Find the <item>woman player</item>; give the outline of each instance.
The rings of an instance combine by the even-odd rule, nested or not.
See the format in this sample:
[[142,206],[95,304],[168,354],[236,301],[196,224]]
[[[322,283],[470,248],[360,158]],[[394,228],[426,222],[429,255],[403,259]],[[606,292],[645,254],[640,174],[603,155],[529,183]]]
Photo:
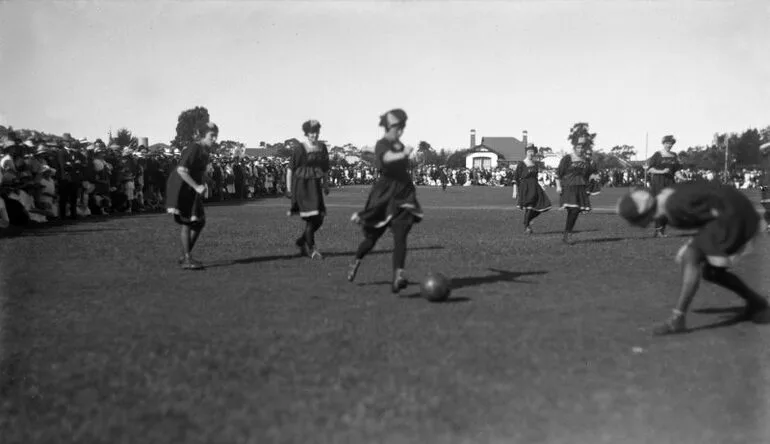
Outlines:
[[[662,149],[654,153],[648,161],[648,167],[647,171],[650,176],[650,190],[652,194],[656,196],[665,188],[675,184],[675,175],[681,168],[677,155],[671,152],[673,146],[677,140],[671,135],[666,135],[662,140]],[[665,233],[666,224],[665,220],[655,221],[654,237],[668,237]]]
[[329,156],[327,146],[318,140],[320,132],[321,124],[315,120],[310,120],[303,123],[302,127],[306,140],[294,148],[286,173],[286,195],[291,201],[291,208],[288,215],[299,215],[305,222],[305,228],[303,233],[295,242],[302,256],[309,256],[313,259],[322,259],[322,255],[317,249],[315,243],[315,233],[322,226],[326,210],[323,196],[329,194],[328,180],[329,166]]
[[591,163],[587,162],[583,154],[583,149],[586,144],[586,139],[580,136],[573,147],[573,152],[563,157],[557,169],[556,186],[557,192],[560,196],[560,208],[566,208],[567,214],[563,242],[570,244],[573,229],[580,213],[592,211],[587,185],[593,173]]
[[175,222],[181,225],[181,242],[183,255],[178,261],[182,268],[192,270],[203,269],[203,264],[191,258],[191,253],[205,224],[205,216],[203,204],[203,196],[207,190],[204,178],[209,159],[209,151],[216,141],[218,134],[218,127],[212,123],[200,123],[195,130],[195,142],[183,149],[179,162],[168,178],[166,193],[166,202],[167,212],[173,214]]
[[583,151],[583,156],[589,164],[589,168],[593,174],[589,178],[588,184],[586,190],[590,196],[594,196],[600,194],[601,190],[601,185],[600,178],[598,174],[598,166],[596,162],[593,157],[593,151],[591,147],[586,146]]
[[748,252],[755,238],[764,228],[764,224],[751,202],[744,194],[732,187],[709,183],[684,183],[667,187],[655,195],[645,190],[636,190],[620,199],[617,210],[620,215],[634,226],[646,227],[652,222],[667,222],[671,226],[684,229],[698,229],[697,233],[677,252],[676,261],[682,266],[682,285],[678,302],[672,316],[662,324],[654,328],[653,333],[660,335],[684,332],[686,328],[685,316],[699,286],[701,278],[732,291],[746,301],[745,317],[757,323],[770,323],[770,312],[767,299],[749,287],[736,275],[727,270],[738,258]]
[[524,225],[526,234],[532,234],[531,221],[542,213],[551,209],[551,202],[544,190],[540,185],[538,181],[539,168],[534,158],[537,152],[537,148],[531,145],[526,148],[525,158],[517,164],[514,177],[512,198],[517,200],[517,207],[524,211]]
[[354,280],[362,260],[371,250],[389,226],[394,236],[392,293],[397,293],[409,284],[403,274],[405,264],[407,245],[407,237],[413,224],[420,222],[423,216],[416,195],[416,190],[408,169],[412,148],[406,147],[400,142],[407,120],[407,114],[402,109],[393,109],[380,117],[380,125],[385,131],[384,137],[377,142],[375,149],[375,164],[380,173],[378,180],[373,184],[364,210],[353,214],[351,220],[362,225],[365,238],[359,245],[354,261],[350,264],[347,277],[350,282]]

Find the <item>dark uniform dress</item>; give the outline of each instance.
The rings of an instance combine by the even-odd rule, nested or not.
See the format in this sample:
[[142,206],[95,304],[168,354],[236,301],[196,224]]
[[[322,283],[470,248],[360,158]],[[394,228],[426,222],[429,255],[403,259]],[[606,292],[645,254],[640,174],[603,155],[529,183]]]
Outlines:
[[675,173],[682,168],[676,155],[669,157],[664,156],[659,152],[657,152],[652,155],[648,161],[648,168],[663,169],[669,168],[669,173],[661,174],[650,173],[650,191],[654,196],[659,195],[660,191],[675,184]]
[[561,208],[576,208],[583,212],[587,212],[591,210],[590,196],[587,187],[590,175],[592,174],[592,165],[584,159],[580,158],[574,160],[571,155],[563,156],[557,169],[557,177],[561,182],[562,193],[560,197],[560,204]]
[[730,267],[738,257],[750,251],[752,242],[764,228],[764,224],[750,199],[733,187],[710,183],[684,183],[674,185],[661,191],[658,197],[659,213],[667,219],[668,224],[681,229],[699,229],[694,237],[682,248],[677,256],[679,261],[687,246],[693,246],[703,253],[711,265],[717,267]]
[[401,152],[404,148],[399,142],[387,140],[383,138],[377,142],[375,149],[375,165],[380,173],[379,177],[372,187],[364,210],[353,215],[355,220],[366,228],[386,228],[393,220],[405,220],[410,219],[414,223],[420,222],[423,217],[422,209],[417,200],[415,187],[408,170],[409,159],[405,158],[398,161],[387,163],[383,162],[383,156],[389,151]]
[[[600,194],[601,190],[601,183],[599,179],[589,177],[587,188],[587,193],[592,196]],[[590,174],[593,175],[598,173],[599,169],[597,164],[592,158],[587,160],[590,166]]]
[[303,143],[294,148],[288,168],[292,170],[292,194],[289,215],[298,215],[303,218],[325,215],[326,211],[323,194],[323,178],[329,171],[329,153],[325,144],[319,143],[318,151],[308,152]]
[[760,201],[761,204],[764,209],[764,219],[766,223],[770,224],[770,161],[766,160],[764,164],[762,175],[760,177],[760,190],[761,194]]
[[171,169],[166,185],[166,202],[167,212],[175,215],[175,220],[181,224],[186,224],[205,221],[205,216],[202,196],[198,193],[183,180],[175,168],[179,166],[187,168],[188,173],[197,184],[204,184],[204,178],[209,160],[209,153],[205,147],[194,142],[183,150],[178,164]]
[[531,166],[527,166],[523,161],[519,161],[516,167],[514,180],[518,187],[517,207],[522,210],[531,210],[539,212],[544,212],[550,210],[552,205],[550,199],[540,185],[538,180],[539,168],[536,163]]

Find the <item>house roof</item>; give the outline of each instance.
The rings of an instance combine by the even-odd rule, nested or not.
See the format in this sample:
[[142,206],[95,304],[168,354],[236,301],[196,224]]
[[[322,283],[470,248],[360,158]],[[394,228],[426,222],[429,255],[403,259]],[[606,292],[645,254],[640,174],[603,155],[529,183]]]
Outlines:
[[501,153],[491,147],[490,147],[486,145],[482,144],[480,145],[475,146],[468,151],[468,154],[471,154],[479,152],[491,152],[496,154],[501,157]]
[[148,150],[153,152],[158,151],[162,151],[168,148],[170,148],[170,145],[163,143],[157,143],[150,145],[148,148]]
[[245,148],[244,155],[250,157],[267,157],[276,156],[278,149],[278,147],[268,147],[264,148]]
[[520,160],[525,157],[526,145],[521,141],[513,137],[482,137],[481,144],[500,154],[505,160],[510,161]]

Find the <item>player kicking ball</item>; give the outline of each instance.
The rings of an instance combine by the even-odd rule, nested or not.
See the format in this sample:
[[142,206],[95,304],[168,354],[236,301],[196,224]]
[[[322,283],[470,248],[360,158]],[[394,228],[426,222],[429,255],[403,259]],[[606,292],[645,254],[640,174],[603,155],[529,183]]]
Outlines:
[[715,184],[693,183],[675,184],[665,189],[656,196],[645,190],[633,191],[620,199],[617,208],[618,214],[634,226],[646,227],[653,222],[664,222],[673,227],[683,229],[698,229],[697,233],[679,250],[675,260],[682,266],[682,286],[678,302],[670,319],[654,328],[653,333],[659,335],[681,333],[687,331],[685,316],[700,284],[701,278],[732,291],[747,302],[742,318],[761,324],[770,323],[770,306],[767,299],[746,285],[742,279],[728,270],[739,257],[748,253],[754,240],[764,230],[764,223],[751,202],[744,194],[732,187]]

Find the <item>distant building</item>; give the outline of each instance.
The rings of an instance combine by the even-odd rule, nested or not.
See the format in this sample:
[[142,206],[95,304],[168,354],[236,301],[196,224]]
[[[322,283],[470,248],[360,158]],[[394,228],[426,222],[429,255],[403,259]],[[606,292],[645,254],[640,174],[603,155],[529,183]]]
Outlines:
[[497,168],[500,160],[500,155],[483,144],[473,147],[466,156],[465,161],[465,167],[471,169],[469,168],[492,169]]
[[493,169],[499,166],[506,166],[524,159],[528,142],[528,137],[527,130],[523,131],[523,140],[519,140],[514,137],[482,137],[480,146],[475,144],[476,136],[476,131],[471,129],[471,144],[469,153],[466,157],[466,168],[472,168]]

